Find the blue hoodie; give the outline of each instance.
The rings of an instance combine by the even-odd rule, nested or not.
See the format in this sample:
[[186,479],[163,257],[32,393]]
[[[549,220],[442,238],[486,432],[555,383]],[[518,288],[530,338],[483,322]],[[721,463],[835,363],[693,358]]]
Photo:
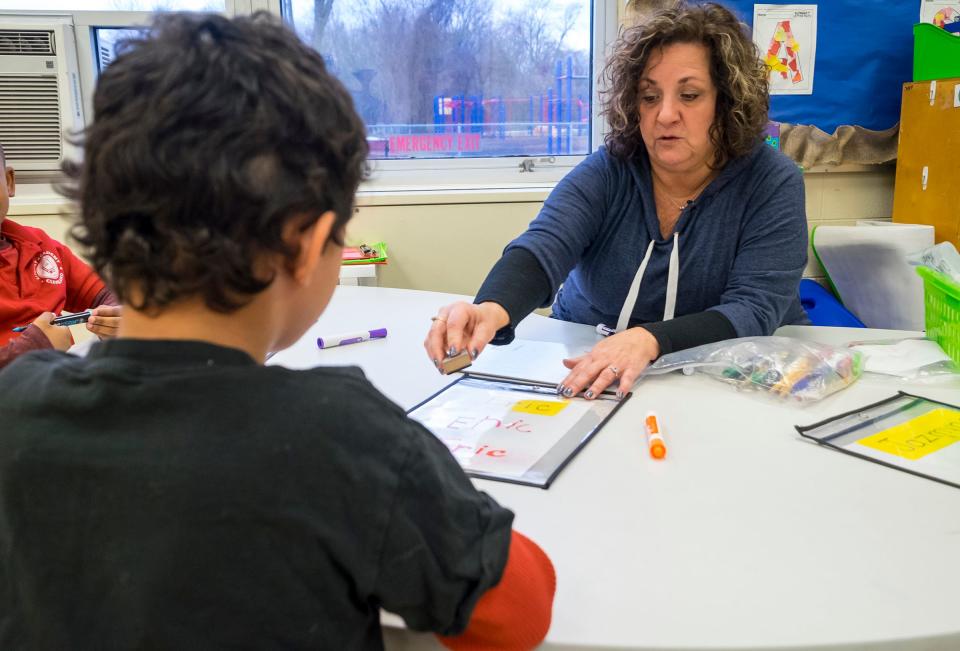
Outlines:
[[[772,334],[783,323],[809,323],[799,301],[798,288],[807,259],[808,236],[802,175],[794,162],[761,142],[749,154],[728,163],[697,199],[686,207],[675,228],[678,233],[680,268],[675,317],[714,309],[727,317],[740,337]],[[629,163],[615,158],[602,147],[566,175],[553,190],[527,231],[507,246],[525,248],[537,258],[550,280],[551,296],[559,290],[553,306],[553,316],[578,323],[615,325],[633,278],[651,240],[655,242],[629,325],[659,321],[663,318],[669,259],[674,237],[662,239],[656,212],[649,160],[644,149]]]

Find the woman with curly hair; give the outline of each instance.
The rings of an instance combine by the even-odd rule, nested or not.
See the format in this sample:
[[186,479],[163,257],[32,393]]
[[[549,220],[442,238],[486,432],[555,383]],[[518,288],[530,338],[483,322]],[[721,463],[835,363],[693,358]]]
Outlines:
[[606,67],[605,115],[610,127],[604,146],[586,158],[558,184],[527,231],[511,242],[480,288],[474,304],[454,303],[439,310],[424,344],[432,361],[466,349],[474,358],[489,343],[510,343],[515,325],[537,307],[551,306],[554,318],[593,325],[606,336],[585,356],[562,361],[571,371],[557,389],[562,395],[592,398],[610,386],[625,395],[648,363],[669,352],[730,338],[770,334],[782,324],[807,322],[797,292],[806,262],[807,236],[802,175],[794,163],[762,142],[769,104],[766,70],[746,28],[728,9],[713,3],[698,5],[678,4],[623,32]]

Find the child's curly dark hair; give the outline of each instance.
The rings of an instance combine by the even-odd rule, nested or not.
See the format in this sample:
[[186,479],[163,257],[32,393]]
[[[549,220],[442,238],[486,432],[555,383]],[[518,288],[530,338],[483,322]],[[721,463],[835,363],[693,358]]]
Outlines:
[[94,98],[94,119],[83,135],[84,161],[63,166],[70,180],[62,191],[80,203],[80,219],[70,233],[88,252],[94,266],[119,298],[138,310],[154,312],[187,297],[201,297],[210,309],[230,313],[271,284],[273,276],[264,272],[260,259],[275,254],[291,262],[298,253],[283,239],[284,227],[292,220],[303,230],[329,209],[336,213],[332,239],[341,244],[345,226],[352,214],[355,191],[365,174],[368,149],[364,126],[345,87],[328,72],[321,57],[275,18],[265,13],[232,19],[213,14],[177,13],[159,15],[147,35],[124,42],[115,61],[103,71]]

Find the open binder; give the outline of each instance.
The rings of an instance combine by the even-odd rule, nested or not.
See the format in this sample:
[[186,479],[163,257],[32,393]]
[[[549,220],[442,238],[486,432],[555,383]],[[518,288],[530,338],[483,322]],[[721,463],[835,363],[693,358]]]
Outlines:
[[420,422],[445,443],[467,474],[474,477],[547,488],[563,469],[603,426],[630,396],[618,401],[613,394],[605,393],[593,400],[563,397],[556,394],[556,384],[515,379],[479,377],[467,373],[410,410],[409,416]]
[[797,426],[797,431],[803,436],[844,453],[955,487],[960,488],[960,407],[899,391],[895,396],[805,427]]

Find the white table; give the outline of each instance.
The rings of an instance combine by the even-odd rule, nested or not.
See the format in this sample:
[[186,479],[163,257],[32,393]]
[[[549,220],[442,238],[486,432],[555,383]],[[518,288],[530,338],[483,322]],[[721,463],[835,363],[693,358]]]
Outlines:
[[[706,377],[673,374],[640,381],[632,398],[560,475],[549,491],[477,479],[476,485],[516,512],[515,527],[539,542],[553,559],[559,577],[552,625],[544,649],[753,649],[960,649],[960,490],[838,453],[802,439],[792,428],[888,397],[901,388],[946,401],[960,401],[960,383],[912,386],[868,378],[810,407],[787,406],[755,394],[741,393]],[[407,409],[447,383],[428,362],[421,345],[436,308],[461,296],[382,288],[341,287],[317,325],[297,344],[270,361],[294,368],[357,363],[383,392]],[[592,328],[533,315],[518,327],[518,337],[576,344],[596,340]],[[779,332],[829,343],[908,334],[874,330],[788,327]],[[315,347],[317,335],[387,326],[388,339],[320,351]],[[640,420],[649,408],[660,412],[670,452],[666,461],[649,459]],[[437,648],[431,637],[404,631],[388,631],[387,640],[393,648]]]

